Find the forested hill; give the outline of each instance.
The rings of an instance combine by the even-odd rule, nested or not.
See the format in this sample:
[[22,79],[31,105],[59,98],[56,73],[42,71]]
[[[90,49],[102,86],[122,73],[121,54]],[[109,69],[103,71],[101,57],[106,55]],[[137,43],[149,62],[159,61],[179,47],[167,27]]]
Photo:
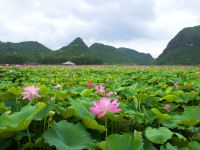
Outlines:
[[108,64],[118,64],[116,63],[123,64],[141,64],[139,65],[151,64],[154,59],[153,58],[151,55],[143,53],[140,53],[132,49],[124,48],[118,48],[118,49],[112,46],[106,45],[100,43],[96,43],[92,45],[91,44],[90,49],[92,53],[94,58],[96,58],[100,59],[104,62]]
[[150,64],[154,60],[150,54],[140,53],[134,50],[126,48],[120,48],[118,49],[112,46],[106,45],[99,43],[95,43],[89,47],[87,46],[81,38],[77,38],[67,45],[57,50],[52,50],[37,42],[30,41],[26,42],[14,43],[9,42],[3,43],[5,42],[0,42],[0,63],[29,63],[52,64],[60,64],[67,61],[71,61],[77,64],[133,64],[137,65]]
[[155,64],[164,65],[196,65],[200,64],[200,26],[196,26],[194,27],[190,27],[182,29],[168,44],[161,55],[156,59]]
[[51,53],[53,51],[51,50],[40,43],[35,41],[27,41],[25,42],[16,43],[8,42],[0,42],[0,63],[18,63],[33,62],[37,62],[39,58],[43,55],[46,55]]

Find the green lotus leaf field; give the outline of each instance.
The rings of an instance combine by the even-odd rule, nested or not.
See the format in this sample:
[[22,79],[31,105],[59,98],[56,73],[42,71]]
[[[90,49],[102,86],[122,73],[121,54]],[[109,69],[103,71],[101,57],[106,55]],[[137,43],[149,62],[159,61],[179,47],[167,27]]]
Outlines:
[[42,66],[22,65],[17,67],[11,65],[0,67],[0,150],[9,150],[13,149],[18,150],[52,150],[56,149],[61,150],[162,150],[200,150],[200,70],[198,67],[138,66],[52,66]]

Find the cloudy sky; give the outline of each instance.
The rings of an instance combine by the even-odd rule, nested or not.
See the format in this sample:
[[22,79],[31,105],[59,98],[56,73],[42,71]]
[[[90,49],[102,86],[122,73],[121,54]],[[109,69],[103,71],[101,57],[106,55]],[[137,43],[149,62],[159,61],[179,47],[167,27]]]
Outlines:
[[152,54],[153,57],[157,57],[161,53],[168,43],[182,28],[191,26],[200,25],[200,0],[0,0],[0,41],[6,42],[9,41],[13,42],[28,41],[38,41],[42,43],[46,46],[52,49],[57,49],[67,44],[77,37],[82,37],[85,42],[88,46],[95,42],[99,42],[119,47],[128,47],[143,52]]

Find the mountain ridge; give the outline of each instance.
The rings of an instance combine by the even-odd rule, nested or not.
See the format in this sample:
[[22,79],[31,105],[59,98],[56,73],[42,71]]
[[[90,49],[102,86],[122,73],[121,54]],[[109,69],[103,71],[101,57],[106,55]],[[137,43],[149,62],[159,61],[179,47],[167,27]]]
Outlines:
[[[3,53],[2,56],[0,56],[0,63],[30,63],[53,64],[59,64],[69,60],[74,62],[78,64],[136,64],[141,65],[136,61],[132,60],[132,58],[127,55],[126,56],[126,52],[123,52],[119,49],[109,45],[107,45],[100,43],[95,43],[93,44],[89,47],[85,44],[82,38],[78,37],[68,44],[69,45],[64,46],[57,50],[52,50],[46,47],[42,44],[36,41],[25,41],[17,43],[9,42],[0,42],[0,52]],[[11,57],[12,61],[15,56],[19,56],[23,61],[17,62],[19,59],[13,62],[14,61],[8,62],[5,58]],[[140,53],[138,52],[134,50],[136,54],[137,53]],[[6,57],[3,59],[1,59],[2,57]],[[151,55],[152,59],[153,61],[153,57]],[[130,51],[133,49],[129,49]],[[146,55],[145,53],[142,54]]]

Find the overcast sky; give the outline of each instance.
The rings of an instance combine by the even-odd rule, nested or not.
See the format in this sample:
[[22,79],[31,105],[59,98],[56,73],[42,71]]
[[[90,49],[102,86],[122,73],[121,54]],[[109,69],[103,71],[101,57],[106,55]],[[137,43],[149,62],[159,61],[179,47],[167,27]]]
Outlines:
[[89,47],[93,42],[99,42],[117,47],[125,47],[134,49],[141,52],[150,53],[153,57],[157,57],[163,51],[170,39],[172,39],[182,28],[191,26],[200,25],[200,0],[0,0],[0,41],[6,42],[9,41],[13,42],[30,41],[37,41],[52,49],[57,49],[69,43],[76,37],[81,37]]

